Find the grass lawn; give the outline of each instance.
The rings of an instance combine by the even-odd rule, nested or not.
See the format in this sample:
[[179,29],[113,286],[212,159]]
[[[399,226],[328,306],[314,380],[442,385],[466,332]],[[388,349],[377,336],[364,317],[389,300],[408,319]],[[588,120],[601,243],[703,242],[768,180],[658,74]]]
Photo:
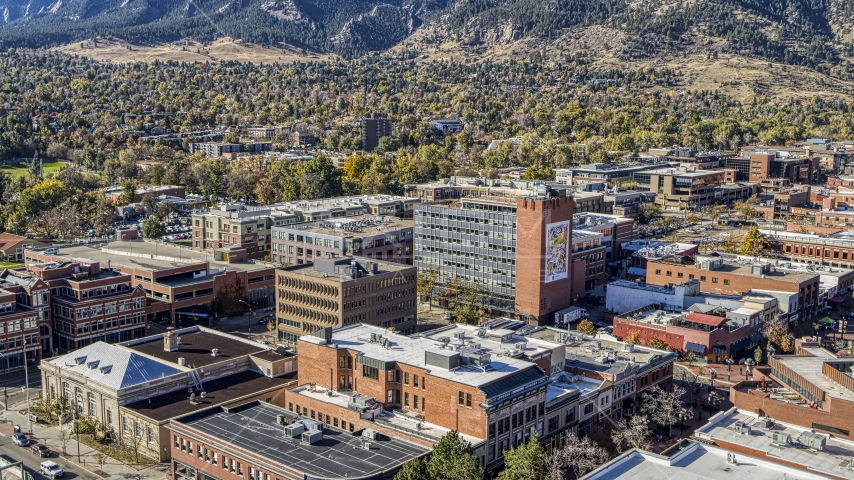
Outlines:
[[0,268],[14,268],[23,267],[24,265],[23,263],[19,262],[12,262],[0,261]]
[[[9,174],[14,178],[28,175],[27,174],[29,165],[29,162],[17,162],[1,165],[0,166],[4,172]],[[54,173],[58,171],[68,163],[64,161],[43,161],[44,177],[51,173]]]

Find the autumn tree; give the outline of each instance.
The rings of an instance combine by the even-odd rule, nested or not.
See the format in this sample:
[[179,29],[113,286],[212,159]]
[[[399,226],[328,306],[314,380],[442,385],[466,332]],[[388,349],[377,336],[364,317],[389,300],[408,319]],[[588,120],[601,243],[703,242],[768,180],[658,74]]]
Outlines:
[[734,205],[734,209],[744,216],[745,219],[751,219],[755,217],[755,206],[757,201],[757,197],[755,194],[745,200],[739,201]]
[[420,296],[428,301],[428,310],[432,310],[432,301],[439,278],[440,274],[440,270],[436,267],[431,265],[431,266],[425,269],[421,270],[417,276],[417,289]]
[[594,325],[589,319],[585,319],[580,321],[576,328],[578,332],[588,335],[593,335],[597,331]]
[[794,350],[794,344],[792,335],[787,322],[781,318],[777,317],[765,322],[762,331],[763,336],[767,339],[768,343],[776,346],[779,353],[789,353]]
[[663,339],[659,337],[654,335],[650,340],[649,345],[652,348],[663,350],[667,350],[668,346],[667,342]]
[[639,333],[637,330],[629,332],[629,333],[624,340],[625,342],[638,345],[641,344],[641,341]]
[[751,227],[743,239],[740,249],[741,254],[749,256],[756,256],[761,252],[764,247],[764,236],[759,231],[757,227]]

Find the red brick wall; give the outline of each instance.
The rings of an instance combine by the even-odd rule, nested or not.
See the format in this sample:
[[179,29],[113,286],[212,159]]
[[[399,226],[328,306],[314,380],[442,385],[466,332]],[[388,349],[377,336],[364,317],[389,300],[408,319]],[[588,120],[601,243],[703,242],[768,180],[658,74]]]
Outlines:
[[640,341],[643,345],[648,345],[652,338],[656,336],[666,341],[669,348],[675,351],[680,351],[684,349],[685,341],[683,336],[650,326],[639,325],[638,322],[630,322],[615,316],[613,326],[614,330],[613,334],[617,337],[625,340],[632,332],[638,332]]
[[[769,417],[778,421],[802,426],[811,430],[813,423],[834,427],[849,431],[849,436],[835,434],[819,429],[814,430],[820,433],[830,433],[835,437],[852,440],[854,435],[854,402],[849,402],[839,399],[826,398],[823,409],[813,409],[771,399],[769,394],[755,390],[761,383],[756,381],[739,383],[730,388],[730,399],[738,409]],[[751,387],[746,391],[739,391],[746,387]]]
[[[566,221],[570,222],[569,235],[572,231],[573,198],[563,198],[543,199],[521,198],[517,199],[517,279],[516,284],[523,287],[516,290],[515,306],[517,310],[534,316],[536,325],[544,325],[552,322],[551,313],[570,306],[573,296],[571,274],[565,279],[545,283],[545,244],[546,226],[552,223]],[[571,256],[569,244],[567,255]]]

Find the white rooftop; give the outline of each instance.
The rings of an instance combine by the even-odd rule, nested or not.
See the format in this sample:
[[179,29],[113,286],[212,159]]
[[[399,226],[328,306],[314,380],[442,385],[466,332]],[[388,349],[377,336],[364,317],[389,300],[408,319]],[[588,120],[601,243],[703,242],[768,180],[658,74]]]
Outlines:
[[116,390],[129,387],[187,371],[188,369],[149,357],[124,347],[103,342],[98,342],[66,354],[49,360],[50,364],[56,365],[65,370],[77,373],[94,382]]
[[823,480],[828,477],[811,472],[738,453],[735,454],[735,463],[728,463],[728,451],[719,447],[692,442],[685,442],[679,445],[683,450],[659,454],[634,449],[629,451],[583,477],[582,480],[740,480],[744,479],[757,480]]
[[[358,351],[364,356],[379,361],[393,361],[430,370],[429,375],[477,387],[486,385],[535,366],[532,362],[511,356],[523,353],[516,348],[516,343],[503,343],[489,338],[493,332],[499,332],[502,336],[512,334],[512,330],[485,330],[486,337],[476,336],[477,327],[466,325],[453,325],[430,332],[426,335],[410,337],[391,332],[386,329],[370,325],[358,324],[332,331],[332,343],[341,348],[346,348]],[[425,352],[445,351],[454,354],[461,346],[470,347],[472,344],[479,344],[480,348],[489,350],[491,361],[486,369],[474,365],[460,364],[459,368],[448,370],[425,363]],[[371,342],[371,334],[379,334],[390,342],[385,347],[382,343]],[[543,347],[525,344],[525,355],[531,355]],[[324,343],[320,338],[304,335],[301,340],[317,343]],[[449,345],[443,349],[442,337],[449,337]],[[524,337],[512,335],[519,342],[527,342]],[[458,338],[455,334],[461,334],[463,338]]]
[[[771,428],[759,428],[759,417],[753,413],[732,408],[726,412],[722,412],[710,418],[708,423],[696,430],[695,436],[701,440],[726,442],[748,448],[755,452],[763,452],[768,459],[806,466],[810,471],[839,478],[854,479],[854,471],[848,469],[848,465],[854,458],[854,443],[823,435],[828,437],[823,451],[812,450],[795,443],[802,432],[813,432],[810,429],[776,421]],[[774,432],[788,433],[794,443],[786,445],[774,444],[772,436]],[[750,434],[745,434],[735,431],[734,426],[737,421],[743,422],[750,426]],[[807,472],[800,471],[799,476],[789,476],[785,478],[825,478],[823,477],[809,477]]]

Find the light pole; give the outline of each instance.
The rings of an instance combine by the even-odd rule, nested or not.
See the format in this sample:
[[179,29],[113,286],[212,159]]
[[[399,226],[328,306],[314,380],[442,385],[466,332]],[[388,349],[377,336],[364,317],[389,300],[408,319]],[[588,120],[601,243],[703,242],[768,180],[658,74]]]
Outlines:
[[250,308],[249,316],[248,329],[248,333],[251,333],[252,318],[253,314],[253,310],[250,304],[245,301],[241,300],[237,300],[240,302],[244,304],[248,307]]
[[731,373],[732,365],[734,362],[735,361],[731,358],[727,358],[725,362],[727,365],[728,370],[727,371],[727,378],[729,382]]

